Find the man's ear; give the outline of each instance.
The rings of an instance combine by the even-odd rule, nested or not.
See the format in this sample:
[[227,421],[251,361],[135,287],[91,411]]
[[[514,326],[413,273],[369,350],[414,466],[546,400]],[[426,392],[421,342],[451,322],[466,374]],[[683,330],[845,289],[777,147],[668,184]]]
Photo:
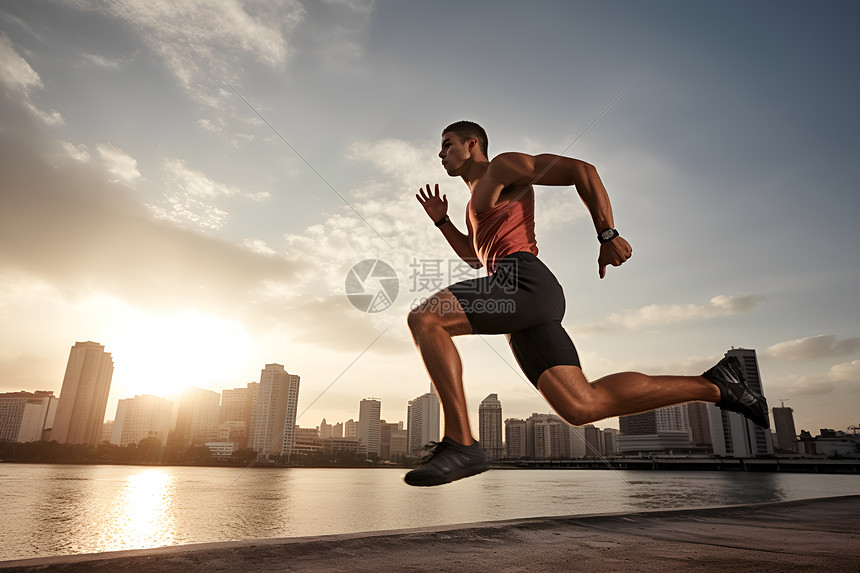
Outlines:
[[469,139],[467,143],[469,152],[471,153],[472,152],[474,148],[478,146],[478,142],[477,138],[474,138],[474,137]]

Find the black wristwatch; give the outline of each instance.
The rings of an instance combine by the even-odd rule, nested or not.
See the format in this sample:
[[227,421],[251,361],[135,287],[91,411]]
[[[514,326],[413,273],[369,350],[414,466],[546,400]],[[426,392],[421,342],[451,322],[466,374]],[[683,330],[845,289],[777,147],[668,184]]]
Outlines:
[[436,227],[440,227],[444,224],[450,220],[447,214],[444,217],[438,221],[434,223]]
[[619,232],[613,228],[608,228],[600,233],[598,236],[598,239],[601,244],[608,242],[619,236]]

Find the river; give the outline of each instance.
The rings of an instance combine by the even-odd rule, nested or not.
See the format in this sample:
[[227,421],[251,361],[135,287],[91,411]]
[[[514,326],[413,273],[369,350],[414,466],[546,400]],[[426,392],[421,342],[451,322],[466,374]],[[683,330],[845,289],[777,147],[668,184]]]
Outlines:
[[530,517],[706,507],[800,499],[860,493],[860,475],[842,475],[724,472],[573,470],[496,470],[452,484],[431,488],[412,488],[402,482],[403,469],[359,469],[255,468],[245,471],[233,468],[15,464],[0,464],[0,560],[154,547],[201,542],[306,536],[443,525]]

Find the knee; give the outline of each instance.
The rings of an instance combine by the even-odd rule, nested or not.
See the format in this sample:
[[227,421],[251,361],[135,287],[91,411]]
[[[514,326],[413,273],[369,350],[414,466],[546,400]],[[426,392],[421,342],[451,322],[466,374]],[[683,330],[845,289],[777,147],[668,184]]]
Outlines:
[[421,306],[411,309],[407,317],[407,324],[414,337],[433,325],[433,314]]

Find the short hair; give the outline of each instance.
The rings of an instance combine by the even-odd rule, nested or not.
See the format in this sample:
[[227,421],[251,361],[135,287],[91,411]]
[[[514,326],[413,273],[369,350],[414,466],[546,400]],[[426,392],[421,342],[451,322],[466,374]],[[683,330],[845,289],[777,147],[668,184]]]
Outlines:
[[456,134],[464,141],[471,138],[476,138],[479,144],[479,148],[486,157],[488,157],[488,137],[486,131],[478,124],[474,122],[464,120],[456,122],[450,125],[443,130],[442,134],[451,132]]

